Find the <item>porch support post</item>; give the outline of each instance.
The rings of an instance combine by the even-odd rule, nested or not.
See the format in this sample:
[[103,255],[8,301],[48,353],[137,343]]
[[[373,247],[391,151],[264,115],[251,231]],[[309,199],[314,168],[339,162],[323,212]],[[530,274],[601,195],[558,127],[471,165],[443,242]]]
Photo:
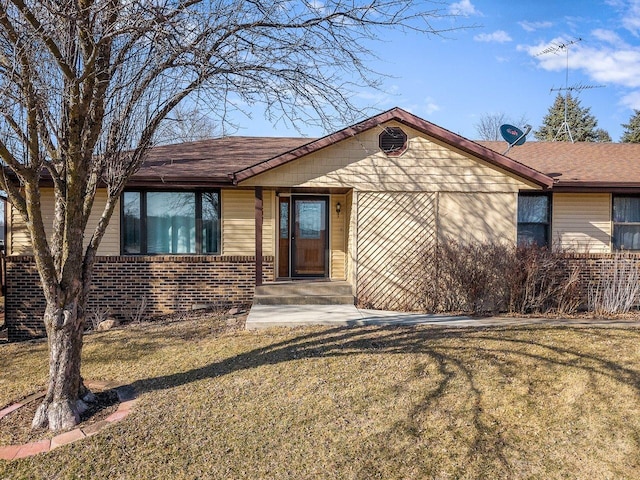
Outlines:
[[262,285],[262,269],[263,251],[262,240],[263,218],[263,192],[262,187],[256,185],[255,190],[255,285],[258,286]]

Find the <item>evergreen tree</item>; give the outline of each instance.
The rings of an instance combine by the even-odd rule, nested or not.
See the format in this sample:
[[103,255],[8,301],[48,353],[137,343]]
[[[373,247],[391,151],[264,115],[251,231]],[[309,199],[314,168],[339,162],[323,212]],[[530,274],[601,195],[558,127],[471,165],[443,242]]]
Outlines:
[[605,130],[601,128],[599,128],[595,130],[595,142],[605,143],[608,142],[612,142],[612,139],[609,133]]
[[569,141],[572,139],[577,142],[585,142],[608,141],[602,138],[610,138],[609,134],[603,129],[596,129],[597,125],[597,121],[595,117],[591,115],[589,107],[581,107],[580,102],[577,98],[572,97],[568,92],[566,96],[567,104],[567,122],[571,135],[571,139],[564,124],[565,118],[565,99],[563,95],[558,94],[553,104],[550,108],[548,114],[544,117],[542,126],[534,133],[535,139],[543,141]]
[[621,124],[625,129],[621,138],[621,142],[626,143],[640,143],[640,110],[636,109],[627,124]]

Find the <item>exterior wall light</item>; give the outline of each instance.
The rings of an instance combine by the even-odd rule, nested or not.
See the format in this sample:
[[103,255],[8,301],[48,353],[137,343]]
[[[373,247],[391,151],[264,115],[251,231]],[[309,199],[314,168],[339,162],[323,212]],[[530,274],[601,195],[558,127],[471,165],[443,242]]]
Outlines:
[[342,203],[338,202],[335,207],[335,208],[336,211],[338,218],[341,211],[341,204]]

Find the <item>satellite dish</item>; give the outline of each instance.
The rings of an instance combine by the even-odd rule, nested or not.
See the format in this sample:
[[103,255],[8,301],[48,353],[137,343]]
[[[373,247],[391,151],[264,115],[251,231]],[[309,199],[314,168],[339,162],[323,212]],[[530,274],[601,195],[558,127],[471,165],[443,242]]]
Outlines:
[[515,145],[519,146],[525,143],[526,139],[526,133],[525,133],[517,127],[507,124],[503,124],[505,125],[500,126],[500,132],[505,141],[511,146]]
[[526,124],[524,132],[517,127],[507,124],[505,124],[500,127],[500,132],[505,141],[508,143],[508,149],[502,154],[506,155],[513,146],[519,146],[525,143],[527,134],[530,132],[532,127]]

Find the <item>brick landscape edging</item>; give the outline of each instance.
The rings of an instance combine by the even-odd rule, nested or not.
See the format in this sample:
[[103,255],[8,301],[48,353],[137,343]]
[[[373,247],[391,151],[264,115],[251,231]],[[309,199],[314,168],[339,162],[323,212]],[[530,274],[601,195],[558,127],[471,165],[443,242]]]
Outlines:
[[[45,439],[21,445],[0,446],[0,459],[9,461],[51,451],[56,448],[94,435],[107,426],[123,419],[130,413],[137,400],[137,394],[134,388],[128,385],[115,384],[111,382],[87,381],[86,385],[90,388],[105,390],[114,389],[120,402],[118,409],[104,420],[84,427],[80,427],[60,434],[50,439]],[[44,397],[45,392],[41,392],[32,395],[0,411],[0,419],[23,406]]]

